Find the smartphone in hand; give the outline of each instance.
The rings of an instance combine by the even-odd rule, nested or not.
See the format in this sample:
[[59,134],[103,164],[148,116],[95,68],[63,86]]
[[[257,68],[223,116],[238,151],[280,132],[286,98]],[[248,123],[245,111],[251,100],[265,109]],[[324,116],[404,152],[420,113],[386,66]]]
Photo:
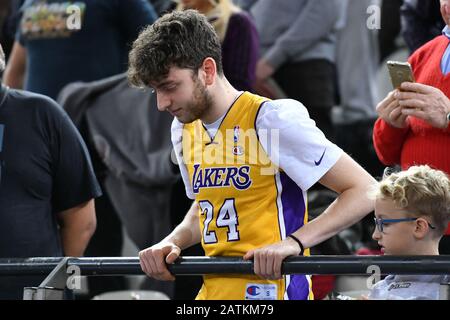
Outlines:
[[411,66],[408,62],[390,61],[388,61],[387,64],[392,84],[394,89],[398,89],[403,82],[415,82],[415,81]]

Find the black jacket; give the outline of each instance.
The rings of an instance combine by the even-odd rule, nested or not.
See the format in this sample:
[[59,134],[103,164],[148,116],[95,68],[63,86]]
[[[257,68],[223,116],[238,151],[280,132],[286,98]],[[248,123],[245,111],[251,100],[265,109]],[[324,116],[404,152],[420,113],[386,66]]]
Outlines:
[[170,214],[170,199],[172,187],[180,176],[176,166],[170,160],[172,148],[170,130],[173,119],[171,115],[157,110],[155,95],[148,90],[143,90],[130,87],[125,74],[122,74],[94,82],[69,84],[61,91],[58,100],[78,127],[85,121],[88,127],[89,137],[107,170],[104,180],[106,191],[133,241],[141,249],[158,242],[171,231]]

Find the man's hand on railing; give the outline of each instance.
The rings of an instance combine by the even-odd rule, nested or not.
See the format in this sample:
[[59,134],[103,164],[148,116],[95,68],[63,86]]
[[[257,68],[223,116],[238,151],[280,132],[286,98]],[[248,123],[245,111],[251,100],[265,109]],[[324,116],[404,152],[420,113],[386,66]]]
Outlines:
[[171,264],[177,259],[180,254],[181,250],[179,247],[172,243],[164,242],[166,243],[160,243],[139,252],[139,259],[140,265],[143,271],[150,277],[159,280],[170,281],[174,281],[175,277],[171,274],[167,268],[166,263]]

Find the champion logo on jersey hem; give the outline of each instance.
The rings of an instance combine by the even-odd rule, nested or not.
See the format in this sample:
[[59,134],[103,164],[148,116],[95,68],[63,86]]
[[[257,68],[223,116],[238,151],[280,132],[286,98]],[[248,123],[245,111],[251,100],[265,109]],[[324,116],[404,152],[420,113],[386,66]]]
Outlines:
[[263,284],[247,283],[247,284],[245,292],[245,300],[276,300],[277,298],[277,285],[275,284]]

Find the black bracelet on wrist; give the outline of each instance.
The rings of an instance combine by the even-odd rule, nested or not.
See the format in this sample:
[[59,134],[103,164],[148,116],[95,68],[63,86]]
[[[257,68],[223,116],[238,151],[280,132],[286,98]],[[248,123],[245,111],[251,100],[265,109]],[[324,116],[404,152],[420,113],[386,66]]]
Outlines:
[[304,247],[300,240],[296,237],[294,235],[291,234],[287,236],[293,239],[293,240],[297,242],[299,246],[301,251],[300,251],[299,255],[302,255],[304,251]]

